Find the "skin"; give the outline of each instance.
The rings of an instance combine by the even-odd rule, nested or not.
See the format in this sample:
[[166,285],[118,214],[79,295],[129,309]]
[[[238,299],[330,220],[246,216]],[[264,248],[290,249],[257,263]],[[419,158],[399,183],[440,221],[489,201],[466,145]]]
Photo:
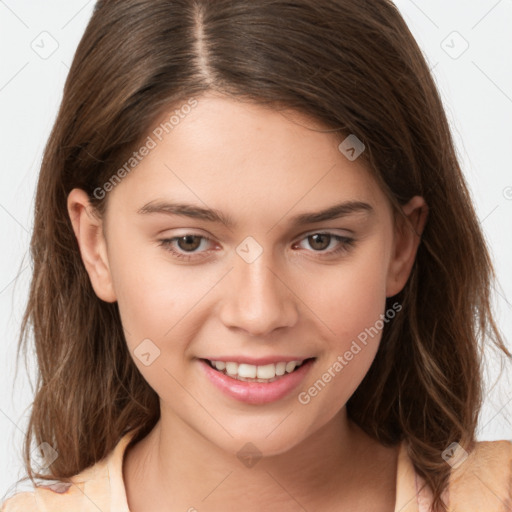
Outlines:
[[[128,347],[138,369],[160,397],[161,419],[151,433],[127,452],[124,464],[124,476],[131,512],[170,510],[232,511],[331,510],[394,510],[397,449],[380,446],[347,419],[345,404],[365,376],[378,350],[379,333],[306,406],[298,402],[298,393],[308,389],[346,351],[361,332],[374,325],[385,311],[385,299],[401,291],[409,277],[427,215],[425,200],[416,196],[402,208],[408,223],[395,216],[389,202],[359,158],[351,162],[337,149],[341,138],[299,114],[279,112],[212,94],[198,98],[198,105],[108,195],[108,208],[103,219],[94,213],[84,192],[75,188],[68,197],[68,209],[86,268],[97,296],[105,301],[118,302]],[[290,395],[273,403],[260,405],[242,403],[220,393],[200,371],[198,357],[243,353],[255,357],[278,354],[317,358],[302,384]],[[228,228],[226,224],[164,213],[137,213],[145,204],[160,201],[177,201],[219,210],[237,224]],[[292,226],[289,220],[297,214],[321,211],[342,201],[363,201],[373,208],[315,224]],[[189,262],[174,255],[159,241],[187,234],[204,236],[212,240],[193,239],[198,246]],[[161,354],[147,367],[132,353],[143,339],[151,339]],[[248,235],[255,239],[264,252],[249,264],[235,250]],[[246,467],[235,455],[249,441],[263,454],[256,466]],[[318,242],[307,237],[322,231],[354,239],[347,247],[333,238]],[[174,242],[171,247],[183,254],[192,247]]]

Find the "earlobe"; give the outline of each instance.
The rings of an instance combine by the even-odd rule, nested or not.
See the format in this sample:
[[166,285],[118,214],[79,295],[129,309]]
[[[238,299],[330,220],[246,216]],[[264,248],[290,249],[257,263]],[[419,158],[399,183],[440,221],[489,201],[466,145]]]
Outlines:
[[409,277],[413,267],[421,237],[427,221],[428,215],[428,207],[424,199],[419,196],[414,196],[408,203],[402,206],[403,216],[396,214],[394,241],[392,258],[389,266],[386,293],[386,297],[392,297],[401,291],[404,287]]
[[103,231],[103,223],[101,219],[93,210],[86,192],[80,189],[73,189],[68,196],[67,204],[68,212],[75,235],[80,249],[81,257],[96,295],[101,299],[107,302],[115,302],[117,299],[114,291],[110,269],[106,244]]

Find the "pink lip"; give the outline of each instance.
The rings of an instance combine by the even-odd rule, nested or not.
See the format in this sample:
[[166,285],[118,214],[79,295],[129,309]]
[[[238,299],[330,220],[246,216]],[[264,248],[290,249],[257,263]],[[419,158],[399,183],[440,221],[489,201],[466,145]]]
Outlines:
[[203,358],[212,361],[235,362],[239,364],[248,364],[258,366],[274,363],[283,362],[297,361],[301,362],[310,357],[272,356],[263,357],[257,358],[252,358],[244,356],[217,356],[215,357],[206,357]]
[[198,360],[201,367],[210,381],[220,390],[228,396],[242,402],[253,404],[263,404],[276,401],[286,396],[294,390],[304,379],[315,360],[312,359],[305,362],[302,366],[292,373],[286,374],[275,381],[270,383],[247,382],[234,379],[212,368],[209,363],[203,360]]

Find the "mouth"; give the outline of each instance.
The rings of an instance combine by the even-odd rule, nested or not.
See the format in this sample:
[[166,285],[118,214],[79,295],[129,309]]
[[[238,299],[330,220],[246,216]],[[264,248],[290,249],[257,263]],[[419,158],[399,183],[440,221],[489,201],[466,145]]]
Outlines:
[[278,380],[284,376],[296,372],[305,364],[316,359],[314,356],[303,360],[284,361],[262,365],[254,365],[227,361],[218,361],[206,359],[200,359],[207,364],[214,370],[232,379],[244,382],[267,383],[271,383]]
[[[211,360],[202,358],[198,359],[199,367],[203,374],[211,384],[226,396],[237,401],[253,405],[260,405],[267,404],[292,397],[293,391],[297,389],[309,374],[316,361],[316,357],[300,360],[276,361],[270,364],[268,359],[260,361],[266,363],[262,365],[253,365],[242,362],[245,358],[240,355],[241,362]],[[252,362],[256,362],[253,358]]]

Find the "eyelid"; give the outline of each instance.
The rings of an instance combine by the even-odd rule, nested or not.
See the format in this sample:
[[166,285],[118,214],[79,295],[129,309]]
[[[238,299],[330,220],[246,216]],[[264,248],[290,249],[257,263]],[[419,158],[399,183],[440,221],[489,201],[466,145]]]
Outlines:
[[[346,238],[353,238],[355,231],[347,229],[325,228],[326,229],[314,229],[303,232],[296,236],[295,239],[299,241],[309,236],[316,234],[324,234],[334,236],[338,236]],[[344,233],[340,233],[341,230]]]
[[[214,237],[207,231],[199,228],[187,227],[181,228],[168,228],[157,231],[155,235],[164,239],[179,238],[188,235],[199,236],[212,239]],[[170,233],[167,237],[165,233]]]

